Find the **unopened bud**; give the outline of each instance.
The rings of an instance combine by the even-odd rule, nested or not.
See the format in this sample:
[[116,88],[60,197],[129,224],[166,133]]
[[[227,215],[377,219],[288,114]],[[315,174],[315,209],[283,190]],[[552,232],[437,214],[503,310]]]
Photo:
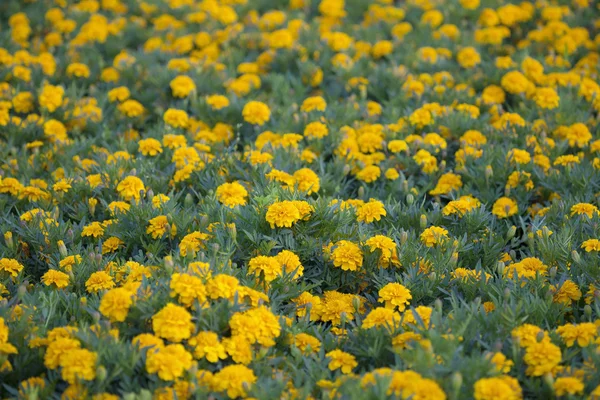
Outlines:
[[362,187],[359,187],[358,192],[358,196],[359,198],[363,198],[365,194],[365,191],[364,186],[360,186]]
[[146,198],[151,200],[154,196],[154,193],[152,189],[148,189],[148,191],[146,193]]
[[593,317],[592,316],[592,309],[590,305],[588,304],[587,303],[584,307],[584,314],[589,318]]
[[421,229],[425,229],[427,226],[427,216],[424,214],[423,213],[420,217],[420,227]]
[[406,181],[405,179],[402,183],[402,190],[403,192],[407,192],[409,191],[409,187],[407,179]]
[[581,258],[577,250],[573,250],[571,254],[574,262],[578,264],[581,262]]
[[8,248],[12,249],[14,248],[14,244],[12,232],[8,231],[4,233],[4,237],[6,244]]
[[351,168],[348,164],[344,165],[343,171],[343,175],[346,176],[351,172]]
[[437,298],[434,302],[434,307],[437,313],[442,313],[442,310],[443,304],[441,299]]
[[102,382],[106,379],[107,375],[106,367],[100,366],[96,369],[96,380],[100,382]]
[[548,372],[549,373],[544,374],[543,379],[546,385],[551,388],[554,386],[554,377],[553,379],[552,373]]
[[461,373],[459,372],[455,372],[452,374],[451,381],[453,390],[457,395],[463,383],[463,378]]
[[511,292],[510,288],[505,288],[503,294],[505,299],[509,299],[511,296]]
[[64,258],[65,256],[66,258],[68,254],[67,249],[64,242],[61,240],[60,239],[57,243],[60,255]]
[[403,245],[407,242],[408,238],[408,234],[407,232],[403,230],[400,235],[400,243]]
[[98,323],[100,321],[101,317],[100,313],[96,311],[95,311],[91,313],[91,315],[95,323]]
[[359,311],[361,305],[361,302],[359,297],[355,296],[352,300],[352,304],[356,312],[360,312]]
[[184,206],[187,208],[189,208],[193,206],[194,204],[193,198],[190,192],[185,196],[184,201]]
[[505,269],[505,263],[503,261],[499,261],[497,264],[497,271],[499,275],[503,276]]
[[545,338],[545,332],[541,330],[537,333],[536,337],[536,341],[539,343]]
[[90,198],[88,201],[88,207],[91,215],[94,215],[95,213],[96,206],[98,202],[98,200],[94,198]]
[[555,267],[550,268],[549,273],[550,278],[552,279],[556,278],[557,272],[557,267],[553,266]]
[[432,272],[428,275],[428,278],[433,281],[434,280],[436,279],[437,275],[435,271],[434,271]]
[[406,201],[409,206],[413,204],[415,199],[413,195],[409,193],[406,197]]
[[507,232],[506,236],[506,240],[509,241],[516,235],[517,227],[514,225],[512,225]]
[[451,257],[450,260],[450,265],[455,268],[458,262],[458,258],[459,256],[458,252],[453,252]]
[[27,293],[27,288],[26,284],[21,284],[18,288],[17,294],[19,299],[22,299]]
[[491,165],[487,165],[485,169],[485,176],[486,180],[488,180],[493,177],[493,169]]
[[213,243],[215,244],[212,244],[212,248],[214,253],[217,253],[219,251],[220,247],[221,246],[217,243]]

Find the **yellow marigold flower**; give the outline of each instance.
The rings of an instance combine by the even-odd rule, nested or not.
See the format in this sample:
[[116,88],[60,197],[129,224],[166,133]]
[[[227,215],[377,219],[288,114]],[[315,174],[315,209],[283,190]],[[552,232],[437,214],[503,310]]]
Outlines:
[[107,290],[111,289],[115,287],[115,283],[111,275],[104,271],[98,271],[91,274],[85,284],[87,292],[92,293],[96,293],[102,290]]
[[191,354],[187,351],[183,345],[179,344],[171,344],[163,347],[155,348],[149,350],[146,357],[146,371],[149,373],[156,373],[160,379],[167,381],[173,381],[183,376],[183,374],[193,366],[193,359]]
[[303,168],[296,171],[292,176],[297,186],[298,190],[305,192],[309,195],[318,192],[320,188],[320,180],[318,176],[315,172],[308,168]]
[[69,276],[63,272],[58,271],[54,269],[49,269],[42,277],[42,282],[44,282],[44,285],[49,286],[53,285],[59,289],[66,288],[69,284]]
[[548,110],[554,109],[558,107],[560,102],[560,98],[554,89],[550,88],[537,88],[533,98],[538,107],[545,109],[550,109]]
[[526,374],[529,376],[540,376],[553,371],[555,367],[559,364],[562,358],[561,352],[559,347],[553,344],[548,340],[541,340],[543,341],[531,343],[526,349],[526,353],[522,360],[527,364]]
[[370,183],[376,181],[381,175],[381,170],[378,166],[374,165],[370,165],[370,166],[365,167],[356,174],[356,178],[366,183]]
[[505,355],[501,352],[497,352],[490,356],[490,362],[495,365],[497,371],[502,373],[506,373],[510,372],[511,369],[514,364],[515,363],[511,360],[507,359]]
[[510,150],[507,155],[507,160],[520,164],[527,164],[531,162],[531,155],[525,150],[523,150],[515,148],[515,149]]
[[395,309],[397,308],[400,312],[404,311],[409,304],[412,297],[411,293],[407,288],[402,285],[398,283],[389,283],[379,290],[378,294],[380,302],[384,302],[386,308]]
[[221,95],[211,95],[206,97],[206,101],[209,106],[214,110],[219,110],[227,107],[231,104],[230,103],[229,99],[225,96]]
[[509,376],[498,376],[500,377],[484,378],[479,379],[474,385],[474,396],[475,400],[500,400],[498,399],[515,400],[522,399],[522,391],[517,379]]
[[152,325],[154,332],[157,336],[177,343],[189,338],[191,336],[195,326],[192,322],[192,316],[185,308],[169,303],[152,317]]
[[116,237],[108,237],[102,244],[102,254],[105,254],[113,252],[117,250],[120,246],[124,245],[124,242],[120,239]]
[[2,258],[0,261],[0,272],[3,272],[13,277],[17,277],[19,273],[23,270],[24,266],[14,259],[6,258]]
[[88,66],[82,63],[72,63],[67,66],[66,71],[67,75],[70,77],[75,77],[88,78],[90,75],[90,71]]
[[293,202],[289,201],[283,201],[281,202],[277,202],[270,205],[267,210],[266,217],[266,221],[270,224],[271,228],[280,227],[290,227],[296,222],[302,218],[298,209]]
[[441,176],[438,181],[435,188],[430,191],[429,194],[434,196],[437,195],[441,195],[450,193],[451,191],[460,189],[463,185],[461,176],[450,172]]
[[567,347],[572,347],[576,341],[579,347],[586,347],[593,343],[594,339],[598,336],[597,328],[595,324],[590,322],[582,323],[576,325],[572,324],[566,324],[558,327],[556,331],[565,343]]
[[110,102],[115,102],[117,101],[122,102],[130,98],[130,91],[127,87],[123,86],[119,87],[115,88],[108,91],[108,98]]
[[599,251],[600,251],[600,240],[596,239],[588,239],[582,243],[581,248],[585,249],[586,252]]
[[237,365],[233,364],[225,367],[215,374],[212,380],[212,389],[218,392],[226,392],[230,399],[234,399],[239,397],[246,396],[246,390],[251,389],[257,378],[251,369],[243,365]]
[[262,256],[258,256],[251,259],[248,264],[248,273],[253,274],[264,277],[265,282],[270,282],[277,278],[281,276],[283,271],[282,266],[279,262],[276,257]]
[[518,211],[518,207],[517,203],[513,199],[506,197],[501,197],[495,202],[492,208],[492,213],[499,218],[506,218],[516,214]]
[[244,120],[250,124],[262,126],[269,120],[271,116],[271,112],[268,106],[262,102],[256,101],[249,101],[244,107],[242,113]]
[[275,339],[281,334],[281,328],[278,319],[266,306],[261,306],[242,312],[235,312],[230,319],[229,324],[232,332],[232,336],[239,336],[243,337],[251,344],[258,343],[263,346],[267,347],[271,347],[275,345]]
[[218,335],[214,332],[208,331],[203,331],[188,340],[188,344],[194,347],[194,356],[198,359],[206,358],[206,360],[212,363],[216,363],[221,359],[226,359],[227,355],[225,351],[225,347],[220,343]]
[[96,379],[96,370],[97,354],[86,349],[77,349],[72,349],[63,354],[60,358],[61,375],[62,379],[72,384],[74,384],[80,380],[90,381]]
[[326,355],[330,360],[328,367],[331,371],[336,371],[334,370],[340,369],[343,374],[350,374],[352,371],[358,364],[354,356],[341,350],[337,349],[326,353],[325,357]]
[[186,307],[191,307],[197,299],[200,305],[202,305],[207,301],[207,290],[201,279],[193,275],[180,273],[174,273],[171,277],[170,287],[171,291],[171,297],[178,297],[178,301]]
[[360,222],[371,223],[375,220],[380,221],[382,216],[386,216],[387,213],[382,202],[378,201],[379,200],[370,199],[370,201],[362,205],[356,210],[357,220]]
[[559,377],[553,382],[553,387],[555,394],[559,397],[567,395],[571,396],[582,395],[584,391],[585,386],[581,379],[574,377]]
[[250,363],[253,357],[252,348],[251,344],[243,337],[239,336],[234,336],[230,338],[224,338],[222,341],[223,346],[224,346],[227,353],[231,357],[234,362],[246,365]]
[[174,128],[187,128],[189,124],[189,117],[186,111],[172,108],[168,108],[163,115],[163,119],[166,124]]
[[457,60],[460,66],[464,68],[469,69],[473,68],[481,63],[481,57],[475,48],[471,47],[467,47],[460,50],[457,54]]
[[369,314],[364,318],[362,326],[363,329],[368,329],[374,327],[385,327],[390,330],[392,330],[400,325],[401,316],[398,312],[386,307],[377,307],[369,312]]
[[319,96],[313,96],[315,97],[310,97],[304,100],[299,110],[306,112],[310,112],[314,110],[321,111],[325,111],[327,104],[323,97]]
[[100,237],[104,235],[104,228],[100,222],[96,221],[93,222],[85,226],[82,230],[81,236],[83,237],[87,237],[91,236],[95,238],[96,238]]
[[390,152],[397,153],[408,151],[408,144],[403,140],[393,140],[388,143],[388,149]]
[[151,235],[153,239],[157,239],[163,236],[167,231],[168,221],[166,216],[160,216],[153,218],[149,221],[149,225],[146,230],[146,233]]
[[304,136],[309,139],[320,139],[328,135],[329,131],[327,127],[324,123],[317,121],[307,124],[303,132]]
[[49,369],[55,369],[59,367],[61,359],[65,354],[74,349],[82,347],[79,341],[68,337],[58,337],[49,344],[46,350],[44,357],[44,365]]
[[163,152],[161,144],[158,140],[151,138],[143,139],[138,142],[139,147],[139,151],[145,156],[155,156]]
[[132,345],[139,347],[141,349],[149,347],[153,347],[158,348],[164,347],[164,341],[157,337],[152,334],[147,333],[143,333],[134,337],[131,341]]
[[121,103],[117,106],[118,110],[124,115],[128,117],[133,118],[140,116],[146,111],[143,105],[137,101],[132,99],[128,99]]
[[211,299],[218,299],[222,298],[230,300],[233,300],[235,295],[239,288],[239,283],[238,279],[232,276],[224,274],[218,274],[209,280],[206,285],[207,293]]
[[341,268],[343,270],[356,271],[362,267],[363,261],[363,254],[359,246],[349,241],[343,240],[337,242],[331,256],[334,266]]
[[[417,326],[421,326],[421,320],[424,328],[430,328],[431,315],[433,311],[432,307],[423,306],[419,306],[413,309],[406,310],[403,316],[403,325],[406,326],[413,325]],[[420,321],[415,317],[415,313],[419,317]]]
[[432,247],[437,244],[441,244],[441,243],[445,242],[448,237],[448,231],[442,227],[432,226],[432,227],[425,229],[420,236],[421,241],[428,247]]
[[179,246],[180,250],[180,255],[185,257],[189,254],[195,256],[200,249],[205,247],[204,242],[210,237],[207,233],[197,232],[192,232],[183,237],[181,241]]
[[303,275],[304,268],[299,258],[296,254],[291,251],[287,250],[281,250],[275,257],[280,264],[283,268],[283,271],[287,274],[293,274],[292,279],[297,279]]
[[313,353],[318,353],[321,347],[321,342],[315,337],[311,335],[304,333],[299,333],[293,337],[293,344],[300,349],[303,353],[307,354],[312,352]]
[[196,90],[196,86],[193,80],[189,77],[185,75],[179,75],[173,79],[170,83],[170,87],[172,91],[174,97],[181,98],[187,97],[191,93]]
[[133,293],[125,288],[114,288],[106,292],[101,299],[99,310],[102,314],[114,322],[123,322],[126,318],[130,308],[133,303]]
[[146,191],[144,184],[142,180],[135,176],[128,176],[119,183],[117,187],[117,191],[121,197],[128,201],[135,199],[136,202],[140,200],[140,196]]
[[585,215],[590,218],[594,218],[594,215],[599,215],[599,212],[597,207],[589,203],[579,203],[572,206],[570,212],[571,210],[571,216],[580,215]]
[[577,285],[571,280],[567,280],[561,284],[563,285],[556,285],[551,287],[551,289],[554,293],[553,301],[568,306],[574,301],[578,301],[582,297],[582,293]]

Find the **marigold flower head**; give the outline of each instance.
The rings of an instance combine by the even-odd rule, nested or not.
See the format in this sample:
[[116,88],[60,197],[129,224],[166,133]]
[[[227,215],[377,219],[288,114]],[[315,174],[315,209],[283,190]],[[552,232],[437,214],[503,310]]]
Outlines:
[[152,326],[154,331],[157,336],[173,342],[178,343],[185,339],[187,339],[191,336],[195,326],[192,322],[192,316],[185,308],[169,303],[152,317]]

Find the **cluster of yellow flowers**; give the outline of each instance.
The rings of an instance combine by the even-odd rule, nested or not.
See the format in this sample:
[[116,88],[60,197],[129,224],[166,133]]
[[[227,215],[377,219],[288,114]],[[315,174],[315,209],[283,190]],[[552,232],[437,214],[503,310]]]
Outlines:
[[364,398],[514,400],[526,398],[600,398],[600,76],[600,5],[591,0],[407,0],[399,3],[391,0],[2,0],[0,6],[0,242],[0,398],[124,399],[360,399]]

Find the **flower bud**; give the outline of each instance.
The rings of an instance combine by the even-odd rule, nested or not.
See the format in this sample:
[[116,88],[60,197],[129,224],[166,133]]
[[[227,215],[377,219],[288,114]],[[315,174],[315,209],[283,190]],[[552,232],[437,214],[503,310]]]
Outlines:
[[491,165],[487,165],[485,169],[485,176],[486,180],[488,180],[493,177],[493,169]]
[[17,294],[19,299],[22,299],[27,293],[27,287],[25,283],[22,283],[18,288]]
[[423,213],[420,217],[420,227],[421,229],[425,229],[427,226],[427,216],[424,214]]
[[98,202],[98,200],[94,198],[90,198],[88,201],[88,207],[91,215],[94,215],[95,213],[96,206]]
[[154,193],[152,189],[148,189],[148,191],[146,193],[146,198],[151,200],[154,196]]
[[365,191],[364,186],[360,186],[362,187],[359,187],[358,192],[358,196],[359,198],[363,198],[365,194]]
[[505,288],[503,294],[504,294],[504,298],[506,299],[510,299],[511,295],[511,291],[510,288]]
[[503,276],[504,275],[505,267],[505,263],[501,261],[500,260],[497,264],[496,268],[499,275]]
[[573,250],[571,254],[574,262],[578,264],[581,263],[581,258],[577,250]]
[[191,194],[192,193],[187,193],[184,199],[184,206],[187,208],[189,208],[193,206],[194,204],[193,198]]
[[452,387],[454,392],[458,394],[459,391],[462,386],[463,382],[462,374],[461,373],[457,371],[452,374],[451,381]]
[[57,243],[60,255],[64,258],[67,257],[68,253],[67,249],[64,242],[65,241],[59,240]]
[[101,366],[99,366],[96,370],[96,380],[100,382],[103,382],[107,377],[107,372],[105,367]]
[[344,166],[343,171],[343,175],[346,176],[351,172],[351,167],[347,164],[345,165]]
[[8,248],[12,249],[14,248],[14,244],[12,232],[8,231],[4,233],[4,237],[6,244]]
[[408,233],[405,231],[403,229],[400,235],[400,242],[403,246],[407,241],[408,239]]
[[406,181],[405,179],[402,183],[402,190],[403,192],[407,192],[409,191],[409,187],[407,179]]
[[443,304],[441,299],[437,298],[434,303],[434,307],[436,311],[437,312],[441,314],[442,312],[442,308]]
[[590,305],[588,304],[587,303],[584,307],[584,313],[588,319],[591,319],[592,315],[592,309]]
[[515,236],[517,229],[518,228],[514,225],[512,225],[507,232],[506,236],[506,240],[509,241]]
[[553,266],[555,267],[550,268],[549,273],[550,278],[552,279],[556,278],[557,272],[557,267]]
[[415,199],[413,195],[409,193],[406,197],[406,201],[409,206],[413,204]]

